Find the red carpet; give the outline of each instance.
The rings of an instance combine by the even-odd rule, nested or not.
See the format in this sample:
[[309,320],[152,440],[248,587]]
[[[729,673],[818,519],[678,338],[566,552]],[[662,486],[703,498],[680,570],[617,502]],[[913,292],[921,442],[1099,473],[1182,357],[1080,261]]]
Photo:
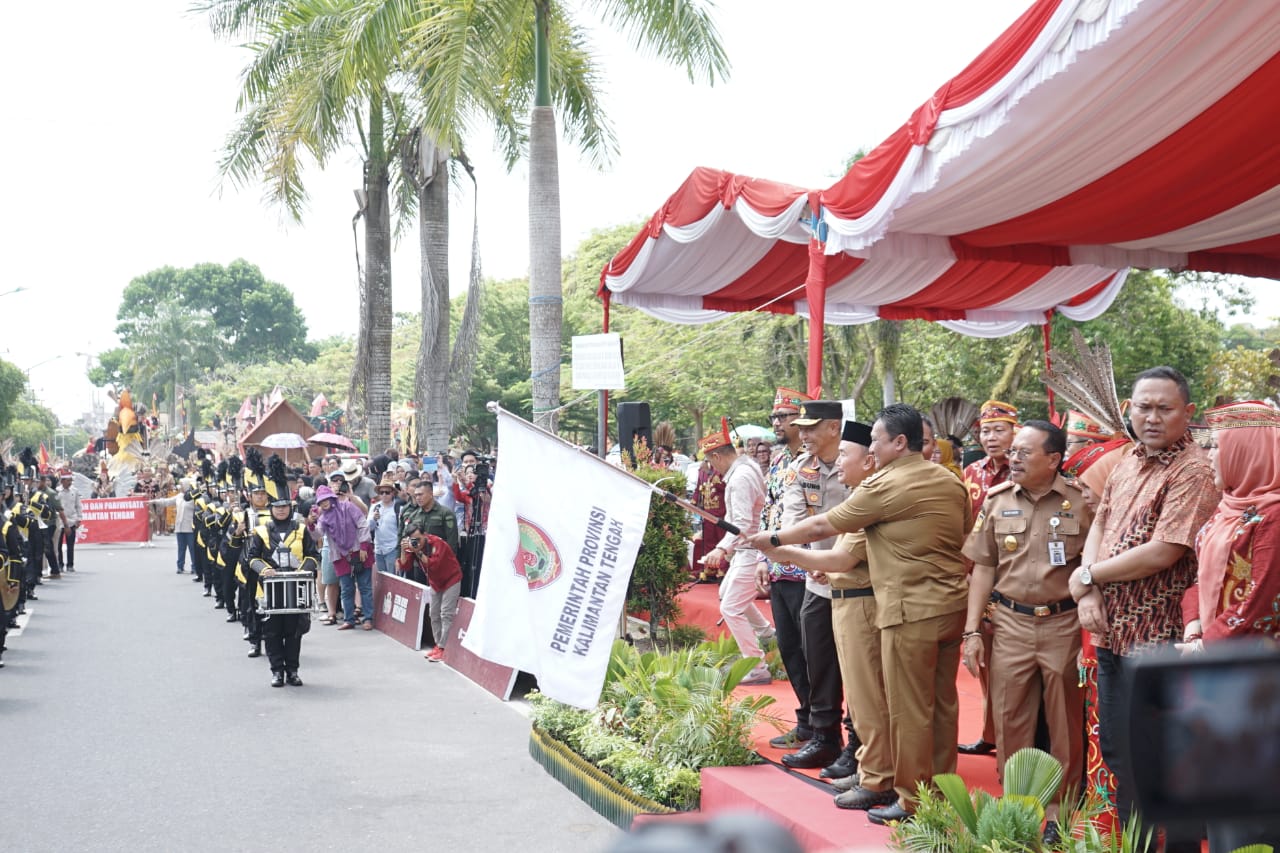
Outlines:
[[[864,812],[839,809],[832,803],[834,792],[817,779],[819,771],[793,771],[776,764],[785,752],[770,747],[767,740],[794,724],[796,700],[788,681],[776,681],[769,685],[738,688],[736,694],[769,695],[776,699],[767,712],[781,719],[782,730],[764,721],[755,728],[755,748],[770,764],[748,767],[703,769],[702,813],[730,810],[749,810],[762,813],[789,827],[808,852],[860,847],[886,848],[890,830],[870,823]],[[682,623],[700,625],[710,638],[724,631],[717,623],[720,617],[715,585],[701,584],[681,597]],[[961,667],[957,681],[960,703],[960,741],[977,740],[982,724],[981,692],[977,682]],[[958,756],[958,771],[970,788],[981,787],[998,796],[994,757]],[[758,601],[761,611],[771,619],[767,601]]]

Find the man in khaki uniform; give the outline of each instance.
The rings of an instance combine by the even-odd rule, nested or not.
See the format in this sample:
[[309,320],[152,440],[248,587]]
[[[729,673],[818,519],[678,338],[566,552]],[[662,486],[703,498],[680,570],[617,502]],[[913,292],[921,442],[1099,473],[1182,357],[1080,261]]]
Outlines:
[[898,802],[868,811],[870,821],[880,824],[907,819],[915,812],[917,783],[930,781],[935,774],[955,771],[959,705],[956,684],[967,601],[966,566],[960,552],[973,517],[963,484],[945,469],[922,458],[923,428],[920,412],[904,404],[892,404],[881,411],[872,430],[871,450],[878,468],[841,506],[774,534],[777,544],[800,543],[842,532],[866,531],[871,582],[874,590],[894,762],[894,783]]
[[[963,552],[974,561],[963,645],[963,663],[975,677],[987,664],[979,626],[988,602],[994,598],[994,635],[989,680],[996,730],[998,772],[1002,775],[1005,761],[1016,751],[1034,746],[1038,712],[1042,700],[1053,754],[1064,767],[1061,794],[1080,779],[1083,771],[1083,692],[1076,668],[1082,641],[1076,604],[1069,592],[1069,577],[1078,565],[1092,517],[1080,493],[1059,474],[1067,439],[1062,431],[1046,421],[1031,420],[1022,426],[1008,451],[1011,481],[991,488]],[[1057,801],[1046,808],[1045,843],[1057,843]]]
[[[817,551],[793,545],[766,549],[766,556],[808,569],[816,580],[827,580],[831,588],[831,619],[845,695],[861,745],[857,755],[860,772],[846,780],[835,780],[834,785],[841,792],[834,801],[840,808],[867,809],[893,803],[897,796],[893,788],[893,763],[875,604],[867,560],[866,533],[841,534],[831,551]],[[869,451],[871,427],[857,422],[845,422],[837,462],[841,481],[852,490],[874,471],[875,462]]]

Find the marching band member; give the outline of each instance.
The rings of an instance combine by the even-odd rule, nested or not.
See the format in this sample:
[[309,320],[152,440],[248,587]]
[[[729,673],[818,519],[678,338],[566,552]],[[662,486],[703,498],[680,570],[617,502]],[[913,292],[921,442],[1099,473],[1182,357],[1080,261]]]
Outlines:
[[[279,572],[305,571],[315,575],[319,565],[319,552],[304,522],[295,516],[282,461],[274,454],[269,463],[270,471],[266,484],[270,498],[270,519],[257,527],[247,546],[249,567],[265,580]],[[306,613],[264,614],[262,634],[272,672],[271,687],[282,687],[286,682],[293,687],[304,684],[298,675],[302,635],[310,629],[310,614]]]

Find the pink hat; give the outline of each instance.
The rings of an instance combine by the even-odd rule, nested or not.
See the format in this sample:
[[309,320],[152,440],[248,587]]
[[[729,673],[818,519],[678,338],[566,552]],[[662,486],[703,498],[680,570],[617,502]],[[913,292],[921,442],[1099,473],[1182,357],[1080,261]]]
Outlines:
[[332,489],[327,485],[322,485],[316,488],[315,497],[315,503],[319,504],[326,500],[336,500],[336,496]]

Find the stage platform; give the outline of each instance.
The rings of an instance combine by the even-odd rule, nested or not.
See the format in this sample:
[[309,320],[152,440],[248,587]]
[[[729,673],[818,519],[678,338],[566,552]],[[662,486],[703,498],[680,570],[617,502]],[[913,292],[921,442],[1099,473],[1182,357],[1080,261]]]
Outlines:
[[[754,730],[755,748],[767,763],[748,767],[712,768],[702,770],[701,813],[708,814],[730,810],[748,810],[761,813],[789,828],[808,852],[842,849],[886,849],[891,831],[868,821],[865,811],[839,809],[833,802],[835,792],[817,776],[820,771],[792,771],[778,763],[785,751],[772,748],[767,742],[780,731],[771,724],[762,722]],[[697,624],[710,638],[726,632],[719,620],[717,585],[700,583],[681,596],[682,624]],[[959,740],[977,740],[982,723],[981,692],[977,682],[961,667],[957,681],[961,707]],[[767,709],[788,728],[794,724],[796,700],[788,681],[776,681],[771,684],[738,688],[735,694],[770,695],[777,701]],[[996,779],[994,756],[959,756],[957,770],[971,788],[981,787],[996,795],[1001,792]],[[772,620],[768,600],[756,601],[763,614]],[[645,816],[636,821],[668,819]]]

